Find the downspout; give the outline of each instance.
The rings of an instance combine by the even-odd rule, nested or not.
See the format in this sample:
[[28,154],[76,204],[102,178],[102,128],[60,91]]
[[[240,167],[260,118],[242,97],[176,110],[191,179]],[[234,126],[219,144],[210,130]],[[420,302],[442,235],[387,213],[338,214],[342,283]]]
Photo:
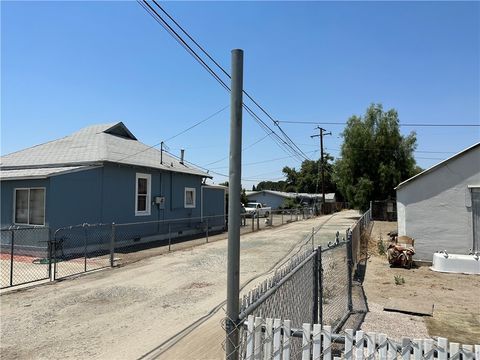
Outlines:
[[201,222],[203,222],[203,214],[204,198],[203,193],[204,187],[205,186],[201,185]]

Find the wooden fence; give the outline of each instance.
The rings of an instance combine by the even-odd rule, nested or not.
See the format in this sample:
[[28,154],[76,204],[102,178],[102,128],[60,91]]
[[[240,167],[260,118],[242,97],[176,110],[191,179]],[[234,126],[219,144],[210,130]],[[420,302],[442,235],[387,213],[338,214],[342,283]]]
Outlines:
[[[439,337],[437,341],[431,339],[415,339],[403,338],[401,343],[397,343],[389,339],[386,335],[369,332],[346,330],[341,334],[333,334],[330,326],[324,326],[322,330],[320,324],[303,324],[302,329],[292,329],[290,320],[272,319],[268,318],[265,320],[259,317],[249,316],[246,325],[246,341],[240,354],[247,360],[267,359],[282,360],[296,359],[309,360],[336,360],[340,359],[353,360],[370,360],[374,359],[387,360],[394,359],[411,360],[480,360],[480,345],[462,345],[453,342],[449,343],[447,339]],[[302,342],[302,347],[293,351],[292,345],[294,339]]]

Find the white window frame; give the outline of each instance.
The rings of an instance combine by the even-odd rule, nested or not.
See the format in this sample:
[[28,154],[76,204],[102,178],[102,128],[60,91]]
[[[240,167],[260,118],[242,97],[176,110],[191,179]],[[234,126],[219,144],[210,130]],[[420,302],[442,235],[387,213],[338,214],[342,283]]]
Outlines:
[[[185,186],[184,193],[184,207],[187,208],[196,208],[196,188],[186,187]],[[187,204],[187,192],[189,192],[189,191],[193,192],[193,204]]]
[[[37,227],[45,226],[46,214],[46,188],[44,187],[23,187],[21,188],[14,188],[13,195],[13,212],[12,223],[16,225],[20,225],[39,226]],[[43,224],[30,224],[30,190],[43,190],[44,192],[43,205],[43,212],[44,216],[43,217]],[[27,222],[25,223],[17,223],[16,220],[16,194],[17,190],[28,190],[27,207]]]
[[[149,174],[140,173],[136,173],[135,186],[135,216],[147,216],[151,215],[151,199],[150,201],[151,195],[151,175]],[[146,211],[139,211],[138,208],[138,180],[140,179],[146,179],[147,181],[146,207]]]

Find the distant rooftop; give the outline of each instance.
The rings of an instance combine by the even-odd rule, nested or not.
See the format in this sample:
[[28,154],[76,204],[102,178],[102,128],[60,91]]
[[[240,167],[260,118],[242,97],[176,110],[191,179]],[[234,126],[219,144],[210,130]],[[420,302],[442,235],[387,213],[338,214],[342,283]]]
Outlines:
[[[264,192],[279,196],[286,198],[294,198],[301,197],[299,198],[309,199],[322,198],[322,194],[303,193],[289,192],[285,192],[269,190],[263,190],[259,191],[246,191],[246,195],[248,196],[252,195],[253,196],[260,193]],[[335,198],[335,193],[325,193],[325,199],[328,200],[334,200]]]
[[[197,175],[205,177],[212,177],[207,173],[190,165],[181,164],[179,160],[164,151],[162,157],[160,150],[142,143],[138,140],[122,122],[107,124],[103,124],[88,126],[66,137],[35,146],[0,157],[0,167],[3,175],[7,170],[38,169],[30,174],[26,172],[11,175],[20,175],[25,177],[39,175],[38,168],[54,168],[97,165],[108,162],[139,166],[177,172]],[[46,170],[40,173],[44,175],[48,171]]]

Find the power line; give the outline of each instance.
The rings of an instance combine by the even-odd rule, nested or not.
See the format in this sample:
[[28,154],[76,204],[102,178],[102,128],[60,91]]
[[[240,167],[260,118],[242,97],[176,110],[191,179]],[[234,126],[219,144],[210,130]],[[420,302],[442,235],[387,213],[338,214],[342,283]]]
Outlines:
[[212,118],[220,113],[230,106],[228,104],[227,106],[219,110],[205,118],[205,119],[201,120],[188,128],[173,136],[166,140],[163,140],[142,150],[130,155],[124,157],[116,161],[121,161],[139,154],[149,150],[162,144],[169,140],[171,140],[201,124]]
[[[254,146],[262,141],[270,135],[268,134],[253,143],[247,146],[242,149],[242,152]],[[222,161],[228,159],[228,156],[227,156],[220,159],[209,163],[204,165],[207,166],[212,165]]]
[[207,121],[212,118],[218,114],[222,112],[230,106],[228,105],[206,118],[198,122],[184,130],[169,138],[165,140],[162,141],[165,142],[166,142],[171,140],[185,133],[203,123]]
[[[437,151],[417,150],[412,151],[415,153],[440,154],[454,154],[457,152],[447,151]],[[384,152],[395,152],[399,150],[397,149],[389,149],[369,148],[355,148],[353,149],[370,150],[374,150]],[[315,147],[319,146],[315,144],[311,144],[310,144],[303,143],[298,145],[300,145],[307,146]],[[325,147],[326,150],[341,151],[341,149],[329,148]]]
[[[195,59],[222,87],[230,93],[230,88],[200,56],[193,50],[173,28],[144,0],[136,0],[154,19]],[[244,103],[243,106],[246,110],[253,118],[255,121],[260,122],[259,124],[263,129],[267,128],[273,132],[267,125],[252,112]],[[158,7],[160,6],[156,4]]]
[[[153,1],[155,4],[175,25],[191,40],[215,65],[230,79],[230,74],[194,39],[175,19],[154,0]],[[253,98],[245,89],[243,92],[278,128],[289,143],[293,145],[300,153],[306,160],[308,157],[283,130],[279,125],[278,121],[274,120],[272,116],[256,101]]]
[[[191,55],[192,57],[214,77],[216,81],[220,83],[227,91],[231,91],[228,86],[220,77],[186,42],[162,17],[159,13],[149,5],[146,0],[137,0],[144,9]],[[245,91],[243,91],[248,98],[263,112],[273,121],[274,125],[278,127],[280,131],[287,140],[284,140],[277,134],[262,120],[258,116],[254,111],[245,104],[242,105],[246,110],[262,128],[266,132],[270,131],[273,139],[279,146],[288,152],[295,154],[301,158],[308,159],[306,155],[288,136],[273,118]],[[182,32],[212,61],[229,79],[230,76],[223,67],[210,56],[203,47],[200,46],[173,18],[155,1],[153,1],[156,6],[173,21],[175,25],[179,27]]]
[[[365,148],[349,147],[349,149],[363,151],[368,151],[389,152],[395,152],[397,153],[401,150],[397,149],[390,149],[370,148]],[[424,151],[418,151],[420,153],[440,153],[453,154],[453,152],[444,152]],[[422,159],[439,160],[443,160],[442,158],[438,158],[420,157],[413,157],[416,159]],[[324,148],[327,150],[337,151],[341,152],[342,150],[341,149],[333,148]],[[418,152],[417,151],[413,151],[416,152]]]
[[[399,126],[418,127],[480,127],[480,124],[452,124],[454,123],[447,124],[443,124],[421,123],[399,123]],[[280,120],[276,122],[283,123],[299,124],[328,125],[347,125],[347,122],[325,122],[303,121],[294,121]]]
[[[248,163],[243,163],[242,166],[256,165],[259,164],[267,163],[280,160],[288,159],[294,157],[292,156],[285,156],[287,157],[282,157],[271,159],[254,162]],[[229,167],[227,166],[223,166],[221,167],[215,167],[210,169],[224,169]],[[320,150],[316,150],[312,151],[306,153],[308,154],[315,153],[319,151]]]

